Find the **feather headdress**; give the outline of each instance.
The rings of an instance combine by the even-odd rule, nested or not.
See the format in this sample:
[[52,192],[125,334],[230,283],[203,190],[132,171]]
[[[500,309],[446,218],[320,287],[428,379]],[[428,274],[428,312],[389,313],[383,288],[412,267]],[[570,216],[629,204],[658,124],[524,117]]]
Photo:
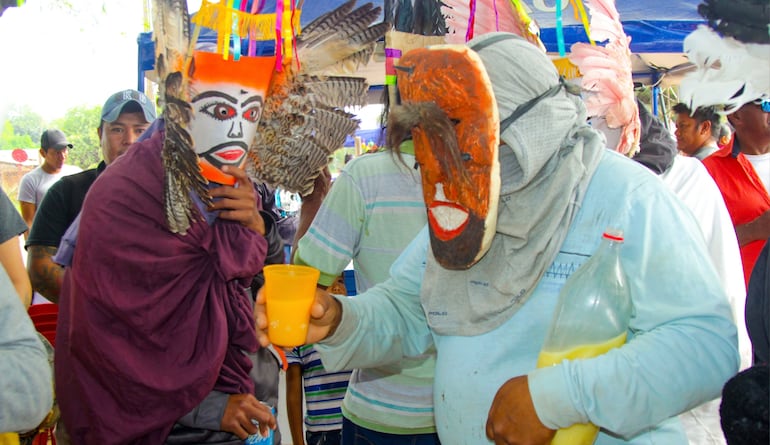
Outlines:
[[583,43],[572,44],[569,60],[578,67],[582,75],[582,87],[586,92],[585,102],[589,116],[603,118],[608,128],[621,130],[620,138],[616,147],[609,147],[631,157],[639,150],[640,128],[639,115],[634,93],[630,45],[631,38],[624,33],[614,0],[586,0],[591,14],[590,35],[596,41],[607,41],[605,47]]
[[442,0],[424,0],[417,2],[413,6],[411,0],[398,0],[392,11],[386,10],[385,12],[388,17],[392,17],[394,27],[385,34],[385,84],[387,88],[387,93],[384,97],[384,102],[388,108],[400,104],[400,99],[398,92],[396,67],[401,56],[412,49],[421,48],[446,43],[447,26],[444,17],[441,12]]
[[540,31],[536,22],[528,16],[519,0],[441,0],[444,5],[441,9],[446,17],[448,43],[464,43],[475,36],[497,31],[514,33],[526,39],[540,48],[545,52],[545,47],[539,37]]
[[770,98],[770,75],[767,70],[770,65],[770,8],[766,0],[709,0],[699,6],[698,10],[709,22],[709,26],[702,25],[685,38],[684,50],[690,62],[695,66],[695,70],[685,75],[680,86],[680,100],[693,111],[701,107],[721,105],[725,113],[731,113],[747,103],[760,98]]
[[[216,29],[220,35],[232,33],[237,43],[229,55],[229,38],[221,39],[218,46],[225,59],[232,57],[235,64],[240,56],[240,37],[258,38],[269,30],[282,30],[275,34],[277,66],[270,85],[256,136],[247,153],[246,170],[254,180],[303,194],[310,193],[315,178],[329,162],[332,152],[342,146],[345,137],[355,131],[359,122],[344,108],[364,105],[368,86],[363,78],[347,76],[371,58],[377,41],[382,38],[389,25],[385,23],[372,24],[381,12],[370,3],[357,8],[352,0],[321,16],[297,33],[300,11],[293,9],[293,0],[276,1],[278,12],[267,19],[273,24],[265,26],[265,20],[250,18],[246,11],[227,8],[223,0],[214,5],[206,1],[194,22]],[[156,44],[156,65],[164,108],[163,115],[166,122],[166,136],[163,147],[163,159],[165,171],[165,202],[167,221],[171,232],[184,234],[196,214],[193,193],[205,204],[210,202],[206,187],[207,181],[201,174],[188,126],[193,116],[187,84],[188,77],[195,67],[191,59],[195,38],[190,38],[186,0],[153,0],[153,26]]]
[[323,15],[306,26],[296,38],[296,55],[298,63],[287,61],[282,71],[275,74],[266,102],[263,116],[259,124],[257,136],[249,152],[249,171],[256,177],[275,186],[304,195],[312,191],[315,178],[328,165],[331,154],[342,145],[347,135],[353,134],[359,123],[345,108],[364,105],[368,86],[364,78],[343,75],[355,72],[361,64],[368,63],[375,49],[376,42],[382,38],[390,25],[383,22],[372,25],[382,10],[368,3],[355,9],[355,0],[350,0],[335,10]]
[[162,155],[164,170],[164,200],[166,219],[170,232],[185,234],[191,220],[198,214],[193,211],[193,199],[190,193],[195,193],[207,206],[211,201],[206,189],[207,180],[203,177],[198,167],[198,156],[192,148],[193,142],[188,129],[192,114],[187,86],[185,65],[189,62],[190,33],[189,18],[186,0],[157,0],[152,3],[153,19],[153,36],[155,44],[155,69],[158,79],[160,100],[163,105],[162,115],[166,123],[166,137],[163,142]]

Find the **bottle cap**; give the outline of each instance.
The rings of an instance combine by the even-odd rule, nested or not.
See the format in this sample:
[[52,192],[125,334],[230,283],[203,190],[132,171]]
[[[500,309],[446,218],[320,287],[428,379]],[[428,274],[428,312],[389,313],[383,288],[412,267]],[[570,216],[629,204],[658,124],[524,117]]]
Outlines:
[[603,234],[603,238],[618,242],[624,242],[623,231],[619,229],[607,228]]

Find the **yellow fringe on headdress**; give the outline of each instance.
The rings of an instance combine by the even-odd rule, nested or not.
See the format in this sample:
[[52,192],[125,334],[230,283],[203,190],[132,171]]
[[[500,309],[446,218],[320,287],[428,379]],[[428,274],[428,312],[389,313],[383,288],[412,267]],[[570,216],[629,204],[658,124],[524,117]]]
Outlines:
[[560,58],[552,59],[552,62],[555,66],[559,74],[566,79],[570,80],[575,79],[582,76],[577,66],[572,63],[567,57],[562,57]]
[[[275,40],[276,22],[276,13],[258,14],[252,14],[227,7],[224,1],[216,3],[203,2],[199,11],[192,17],[192,22],[198,25],[213,29],[220,36],[230,35],[237,30],[238,36],[255,40]],[[300,28],[300,10],[295,11],[292,24],[292,11],[284,9],[282,19],[285,24],[291,23],[296,35]],[[218,52],[224,52],[229,43],[222,38],[218,38]],[[292,41],[284,42],[284,46],[292,47]],[[284,39],[292,33],[284,32]],[[233,27],[234,22],[236,26],[234,31]]]

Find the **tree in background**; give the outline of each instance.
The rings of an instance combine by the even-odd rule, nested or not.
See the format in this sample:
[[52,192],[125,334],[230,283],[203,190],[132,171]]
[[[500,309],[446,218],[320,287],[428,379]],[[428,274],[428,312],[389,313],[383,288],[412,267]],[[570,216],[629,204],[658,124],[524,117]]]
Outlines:
[[32,148],[36,148],[37,145],[28,134],[17,134],[15,131],[11,121],[6,121],[0,131],[0,149],[5,150],[12,150],[18,148],[27,149]]
[[40,137],[46,125],[42,116],[35,112],[28,106],[16,106],[9,110],[6,121],[0,131],[0,149],[14,149],[18,148],[27,149],[39,148]]
[[88,107],[84,106],[78,106],[68,110],[63,118],[54,120],[52,126],[61,130],[67,137],[68,142],[74,145],[69,151],[67,163],[79,166],[84,169],[96,167],[101,159],[101,154],[97,131],[96,130],[100,121],[100,116],[101,106]]

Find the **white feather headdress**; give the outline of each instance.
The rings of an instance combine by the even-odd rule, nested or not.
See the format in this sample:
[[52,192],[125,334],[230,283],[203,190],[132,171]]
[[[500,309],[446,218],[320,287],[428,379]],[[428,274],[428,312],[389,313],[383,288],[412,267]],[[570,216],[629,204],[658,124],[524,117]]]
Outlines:
[[744,104],[762,97],[770,98],[770,44],[744,43],[732,37],[722,37],[706,25],[700,25],[698,29],[687,36],[684,42],[684,50],[690,62],[695,65],[695,70],[685,75],[680,86],[680,100],[692,110],[702,107],[724,105],[724,113],[729,113],[739,108]]
[[680,100],[692,110],[709,106],[723,106],[723,113],[729,114],[745,104],[761,98],[770,99],[770,2],[766,0],[705,0],[698,7],[698,11],[708,22],[708,26],[700,26],[684,40],[684,50],[690,62],[695,66],[695,70],[685,75],[680,86]]

